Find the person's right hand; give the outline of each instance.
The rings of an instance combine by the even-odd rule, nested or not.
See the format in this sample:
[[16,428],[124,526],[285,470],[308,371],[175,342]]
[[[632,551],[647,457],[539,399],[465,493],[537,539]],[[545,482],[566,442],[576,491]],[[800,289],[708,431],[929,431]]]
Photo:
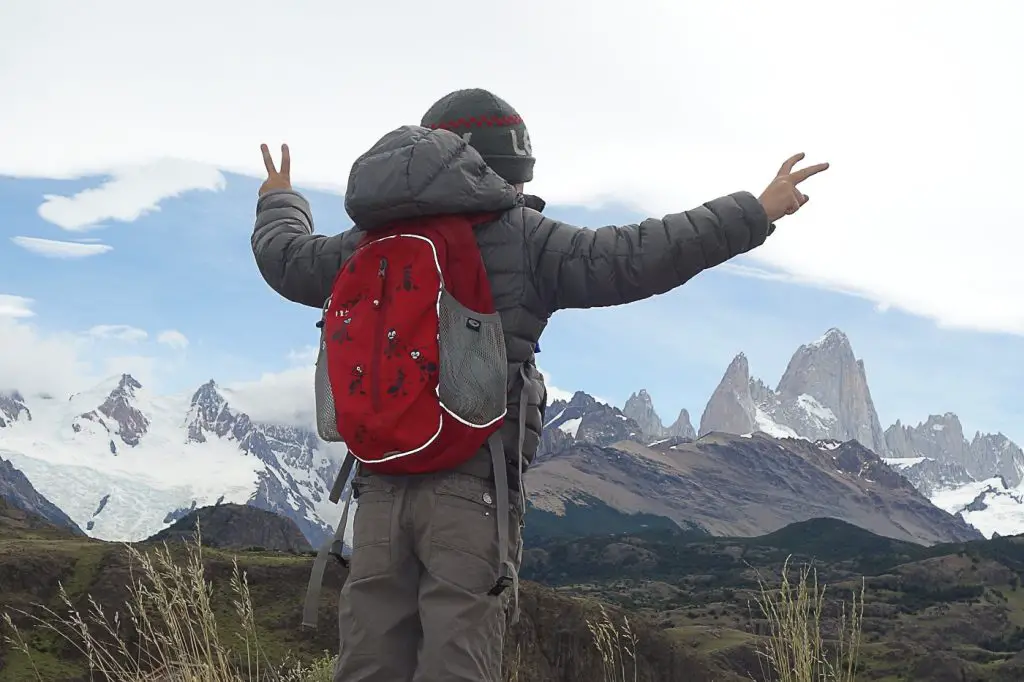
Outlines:
[[785,216],[793,214],[808,201],[809,197],[801,192],[796,186],[808,178],[829,168],[829,163],[820,163],[797,171],[793,170],[796,164],[804,158],[804,153],[799,153],[784,161],[777,175],[760,196],[759,200],[768,215],[769,222],[773,223]]
[[261,149],[264,162],[267,173],[267,179],[264,181],[259,189],[259,195],[261,196],[267,192],[277,189],[291,189],[290,176],[290,152],[287,144],[282,144],[281,149],[281,166],[280,171],[276,168],[268,147],[266,144],[262,144]]

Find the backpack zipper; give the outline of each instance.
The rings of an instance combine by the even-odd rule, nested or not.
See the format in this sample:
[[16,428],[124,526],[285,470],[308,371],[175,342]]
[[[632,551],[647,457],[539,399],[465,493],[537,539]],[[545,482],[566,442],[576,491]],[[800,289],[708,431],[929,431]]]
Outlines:
[[379,262],[378,277],[379,281],[378,296],[374,301],[374,306],[377,310],[377,321],[375,333],[374,351],[372,357],[372,374],[371,397],[373,407],[375,411],[380,411],[380,364],[383,351],[385,319],[384,315],[386,274],[388,265],[387,259],[382,257]]

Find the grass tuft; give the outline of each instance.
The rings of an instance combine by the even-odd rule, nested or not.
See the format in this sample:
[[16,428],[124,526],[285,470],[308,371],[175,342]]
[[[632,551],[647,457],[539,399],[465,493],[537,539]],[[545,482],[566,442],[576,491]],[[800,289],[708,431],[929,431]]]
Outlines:
[[824,618],[826,587],[819,584],[816,569],[808,565],[801,566],[795,583],[790,576],[790,557],[782,568],[781,582],[778,588],[772,589],[759,577],[760,592],[755,599],[769,627],[758,653],[762,661],[762,673],[765,679],[775,682],[855,682],[862,638],[865,582],[862,578],[859,591],[853,590],[850,604],[842,602],[834,623],[835,637],[827,641],[822,632],[827,625]]

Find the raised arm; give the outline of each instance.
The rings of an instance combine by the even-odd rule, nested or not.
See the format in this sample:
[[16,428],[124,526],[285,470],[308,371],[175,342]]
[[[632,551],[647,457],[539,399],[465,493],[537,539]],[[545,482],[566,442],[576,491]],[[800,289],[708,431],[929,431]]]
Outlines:
[[331,237],[313,234],[313,221],[308,201],[299,193],[290,189],[272,189],[260,196],[257,205],[255,227],[251,241],[256,263],[263,278],[278,294],[291,301],[318,308],[322,307],[328,297],[338,270],[358,244],[361,232],[353,229]]
[[702,271],[761,245],[774,228],[760,202],[751,193],[739,192],[710,202],[690,211],[644,221],[638,225],[604,227],[594,230],[575,227],[546,218],[525,208],[528,241],[536,286],[550,313],[567,308],[585,308],[625,304],[668,291],[684,283]]
[[595,230],[581,229],[546,219],[537,212],[523,208],[528,246],[536,287],[550,312],[566,308],[586,308],[624,304],[669,291],[700,273],[761,245],[774,230],[774,222],[799,210],[810,198],[797,188],[805,180],[829,168],[829,163],[819,163],[796,171],[795,166],[805,157],[802,152],[787,159],[758,199],[748,192],[739,192],[708,202],[693,210],[624,227],[606,227]]

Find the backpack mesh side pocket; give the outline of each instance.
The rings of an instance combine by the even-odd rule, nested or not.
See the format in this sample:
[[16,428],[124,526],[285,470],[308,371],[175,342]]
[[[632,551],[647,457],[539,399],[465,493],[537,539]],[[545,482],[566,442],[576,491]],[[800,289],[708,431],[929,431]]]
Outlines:
[[319,349],[316,362],[314,383],[316,419],[318,433],[321,439],[330,442],[341,442],[342,438],[338,431],[336,410],[328,373],[327,350],[325,327],[321,323]]
[[439,395],[441,404],[456,417],[474,426],[485,426],[504,415],[506,410],[507,356],[499,313],[485,314],[474,312],[461,304],[446,290],[442,290],[438,308],[439,330],[438,334],[439,354]]

